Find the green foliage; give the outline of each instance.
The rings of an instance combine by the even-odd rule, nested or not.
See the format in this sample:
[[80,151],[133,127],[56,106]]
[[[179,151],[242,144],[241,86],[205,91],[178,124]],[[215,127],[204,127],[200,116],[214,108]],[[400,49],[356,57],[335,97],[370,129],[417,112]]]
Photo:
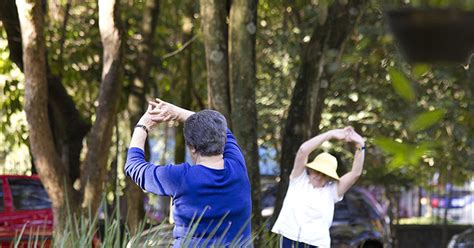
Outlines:
[[23,76],[19,69],[12,63],[9,57],[8,43],[6,39],[6,33],[2,26],[0,26],[0,76],[0,91],[1,89],[0,101],[2,124],[2,133],[7,133],[6,127],[12,124],[11,119],[13,115],[23,112],[23,106],[24,92],[22,91],[24,88],[23,80]]
[[420,79],[423,76],[430,72],[430,67],[428,65],[424,64],[415,64],[412,69],[412,73],[416,79]]
[[[97,2],[93,1],[86,1],[75,4],[73,4],[69,12],[68,20],[65,27],[63,25],[63,20],[65,13],[61,13],[60,21],[52,18],[48,18],[45,26],[45,35],[48,58],[48,63],[52,74],[61,78],[61,81],[69,94],[73,99],[77,108],[85,118],[92,120],[97,106],[97,101],[101,79],[102,63],[102,48],[98,24],[98,9]],[[59,7],[64,11],[65,3]],[[52,15],[49,12],[47,16]]]
[[[386,31],[383,14],[385,5],[377,1],[371,1],[371,5],[349,39],[327,93],[320,129],[325,130],[352,124],[367,140],[367,153],[364,175],[361,181],[367,184],[378,184],[393,188],[427,185],[435,173],[441,173],[441,182],[452,181],[460,183],[473,174],[474,142],[473,87],[474,69],[469,67],[450,66],[407,65],[397,52],[391,35]],[[258,84],[256,90],[258,117],[259,145],[276,150],[278,160],[282,139],[281,135],[291,98],[292,90],[297,79],[302,48],[306,45],[317,23],[325,20],[328,8],[334,0],[314,1],[300,0],[283,2],[272,0],[261,0],[259,4],[256,55]],[[80,1],[72,5],[69,18],[64,30],[62,20],[46,18],[46,42],[49,66],[52,74],[59,77],[82,115],[90,121],[94,118],[101,78],[102,60],[102,50],[98,26],[97,1]],[[6,164],[1,172],[21,168],[21,173],[25,173],[30,160],[27,145],[27,126],[23,111],[24,82],[22,74],[9,59],[5,30],[0,25],[0,105],[1,109],[0,162]],[[162,57],[184,46],[182,25],[189,6],[188,1],[161,0],[161,10],[154,39],[155,45],[150,81],[149,98],[159,97],[179,104],[183,87],[182,52],[167,58]],[[142,0],[130,0],[122,3],[122,17],[125,37],[124,74],[123,78],[125,89],[118,97],[122,99],[120,111],[125,111],[131,83],[137,78],[140,45],[143,40],[141,33],[144,5]],[[194,2],[193,31],[197,38],[192,42],[193,100],[200,99],[205,105],[207,97],[205,57],[200,25],[201,18],[196,0]],[[458,1],[438,0],[414,1],[407,3],[416,7],[426,3],[441,6],[461,4],[467,9],[474,6],[472,1]],[[346,170],[350,167],[353,146],[333,146],[334,150],[340,155]],[[121,132],[115,137],[118,149],[126,147],[129,132]],[[120,130],[128,129],[127,113],[121,113],[118,119]],[[120,222],[110,223],[110,237],[116,236]],[[454,168],[453,178],[448,178],[448,168]],[[107,244],[115,246],[111,237]],[[199,109],[195,100],[193,109]],[[63,0],[61,8],[66,7]]]
[[[282,24],[284,17],[280,14],[286,10],[283,5],[274,1],[259,1],[259,8],[258,17],[257,48],[257,60],[257,76],[258,84],[256,90],[256,99],[258,111],[259,129],[259,145],[270,147],[277,150],[278,144],[280,140],[278,137],[283,126],[283,121],[285,117],[285,111],[290,102],[291,86],[296,79],[297,72],[295,62],[299,50],[298,46],[289,44],[297,44],[299,35],[293,31],[289,25]],[[281,123],[281,125],[273,125],[276,123]]]
[[409,145],[405,144],[395,141],[390,138],[383,137],[379,137],[374,139],[374,144],[375,144],[381,147],[386,153],[391,154],[400,154],[407,153],[409,152],[411,148]]
[[0,121],[3,125],[0,125],[0,152],[0,173],[18,174],[28,172],[30,165],[30,161],[28,147],[25,145],[27,141],[27,126],[25,114],[23,110],[24,92],[24,88],[23,75],[20,70],[9,58],[9,54],[8,45],[6,37],[6,33],[2,25],[0,25],[0,115]]
[[378,146],[386,153],[392,155],[392,159],[388,166],[389,170],[398,169],[404,166],[410,166],[417,167],[419,164],[422,157],[427,156],[431,154],[434,148],[436,148],[436,143],[428,142],[422,142],[418,144],[408,144],[395,141],[389,138],[383,137],[379,137],[374,139],[374,144]]
[[445,115],[447,110],[441,109],[431,111],[427,111],[417,115],[411,122],[409,126],[409,130],[413,132],[418,132],[426,129],[434,125],[440,121]]
[[[411,66],[404,63],[394,46],[392,39],[384,30],[381,13],[373,9],[369,9],[352,37],[342,60],[341,68],[333,82],[328,96],[322,122],[323,129],[327,129],[351,124],[366,137],[368,147],[363,182],[369,184],[380,184],[394,189],[416,185],[428,185],[434,173],[440,172],[442,183],[450,180],[461,184],[473,170],[468,168],[472,161],[470,154],[474,153],[472,136],[473,128],[471,118],[466,115],[472,107],[472,87],[469,82],[472,75],[471,69],[467,70],[461,67],[431,66],[419,64]],[[447,164],[457,171],[452,180],[447,178]],[[343,155],[344,164],[349,164],[351,155],[338,149]]]
[[409,102],[414,100],[415,98],[415,94],[413,89],[408,79],[401,73],[396,69],[391,67],[388,71],[391,79],[392,81],[392,85],[396,93],[404,99],[404,100]]

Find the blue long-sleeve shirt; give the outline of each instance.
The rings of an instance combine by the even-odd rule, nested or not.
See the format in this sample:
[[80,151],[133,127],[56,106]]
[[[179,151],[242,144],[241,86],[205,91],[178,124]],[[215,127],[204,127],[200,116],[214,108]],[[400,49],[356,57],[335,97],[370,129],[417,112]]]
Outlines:
[[186,163],[171,165],[157,166],[146,161],[143,149],[134,147],[129,149],[125,169],[126,174],[143,189],[154,194],[173,197],[175,226],[173,232],[177,244],[182,243],[193,224],[200,218],[197,228],[192,236],[204,240],[212,235],[212,242],[222,242],[219,244],[229,244],[236,240],[241,244],[251,239],[251,228],[250,224],[251,210],[251,193],[249,180],[247,174],[244,158],[233,134],[227,129],[227,138],[224,150],[224,169],[212,169],[199,164],[193,165]]

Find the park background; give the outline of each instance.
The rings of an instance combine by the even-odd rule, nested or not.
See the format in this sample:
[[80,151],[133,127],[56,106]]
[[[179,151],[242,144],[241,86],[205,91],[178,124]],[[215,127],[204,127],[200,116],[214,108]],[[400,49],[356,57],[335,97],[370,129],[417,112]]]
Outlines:
[[[473,192],[474,150],[474,74],[469,62],[453,64],[407,63],[388,28],[386,12],[389,8],[407,6],[424,7],[434,3],[444,8],[454,1],[296,0],[235,0],[231,1],[207,0],[88,1],[79,0],[21,1],[5,0],[0,4],[0,103],[1,107],[0,174],[39,174],[52,202],[56,235],[60,236],[71,213],[81,216],[99,211],[102,201],[112,209],[119,206],[120,218],[131,236],[140,231],[139,224],[145,217],[144,199],[150,199],[122,173],[132,129],[145,110],[147,101],[156,97],[195,111],[212,107],[225,115],[244,152],[252,186],[253,216],[252,223],[255,231],[263,226],[261,190],[264,183],[272,180],[278,185],[273,220],[281,208],[296,150],[308,138],[330,129],[351,125],[368,140],[363,174],[357,185],[371,190],[385,209],[393,224],[474,224],[472,205],[467,217],[450,219],[449,208],[433,208],[432,197],[448,197],[455,190]],[[181,126],[162,124],[150,133],[148,153],[156,164],[178,163],[187,159]],[[337,154],[340,163],[338,174],[350,170],[353,147],[340,143],[325,143],[323,149]],[[456,6],[471,11],[474,4],[455,0]]]

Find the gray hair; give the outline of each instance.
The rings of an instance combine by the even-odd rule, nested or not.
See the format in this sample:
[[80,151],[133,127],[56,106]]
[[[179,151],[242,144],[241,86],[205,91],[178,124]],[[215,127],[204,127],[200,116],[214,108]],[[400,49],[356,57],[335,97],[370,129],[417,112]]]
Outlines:
[[220,113],[216,111],[207,109],[195,113],[188,118],[184,124],[184,133],[186,144],[190,147],[195,149],[197,153],[203,156],[210,156],[223,154],[224,148],[226,141],[226,135],[227,123],[225,117]]

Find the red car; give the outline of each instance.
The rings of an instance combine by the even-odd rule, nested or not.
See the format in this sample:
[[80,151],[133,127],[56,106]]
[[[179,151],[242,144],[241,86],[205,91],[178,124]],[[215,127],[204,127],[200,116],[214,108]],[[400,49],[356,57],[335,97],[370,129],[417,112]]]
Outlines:
[[53,217],[50,200],[38,176],[26,176],[0,175],[0,232],[0,247],[10,247],[10,245],[18,243],[21,247],[25,246],[29,243],[39,247],[43,246],[50,247],[53,228]]

